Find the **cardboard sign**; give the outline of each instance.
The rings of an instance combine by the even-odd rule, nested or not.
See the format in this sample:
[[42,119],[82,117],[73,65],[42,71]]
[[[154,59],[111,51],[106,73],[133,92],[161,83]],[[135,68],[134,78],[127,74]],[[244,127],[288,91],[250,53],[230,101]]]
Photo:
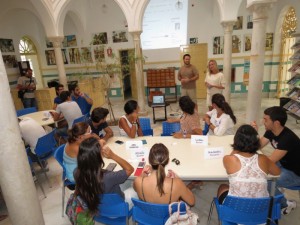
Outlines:
[[208,146],[208,136],[198,135],[191,135],[191,144],[196,145],[201,145]]
[[205,148],[204,154],[204,158],[206,159],[210,159],[223,158],[224,156],[224,148],[222,147],[216,147],[212,148]]

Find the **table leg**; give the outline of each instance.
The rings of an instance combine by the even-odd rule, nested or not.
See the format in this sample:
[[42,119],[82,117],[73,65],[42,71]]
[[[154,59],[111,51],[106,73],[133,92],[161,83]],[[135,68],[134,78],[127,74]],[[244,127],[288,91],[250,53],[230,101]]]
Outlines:
[[155,107],[152,107],[153,111],[153,117],[154,125],[156,123],[155,116]]
[[165,120],[167,120],[167,113],[166,106],[164,106],[165,112]]

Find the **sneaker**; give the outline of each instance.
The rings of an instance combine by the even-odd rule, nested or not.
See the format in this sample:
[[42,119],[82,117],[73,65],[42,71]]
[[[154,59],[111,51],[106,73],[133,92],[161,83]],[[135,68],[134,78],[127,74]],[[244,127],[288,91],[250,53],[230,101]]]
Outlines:
[[287,201],[287,207],[281,209],[281,214],[283,215],[287,215],[293,210],[297,207],[296,201],[288,200]]

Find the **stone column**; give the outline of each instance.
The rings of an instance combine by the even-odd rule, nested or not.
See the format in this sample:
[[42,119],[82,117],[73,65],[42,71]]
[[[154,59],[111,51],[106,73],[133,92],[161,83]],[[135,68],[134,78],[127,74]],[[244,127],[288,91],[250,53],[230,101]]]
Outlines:
[[27,157],[23,142],[20,135],[20,132],[16,115],[16,111],[11,97],[9,84],[1,53],[0,53],[0,119],[1,128],[0,131],[1,142],[0,140],[0,184],[9,214],[11,220],[13,225],[29,225],[34,224],[39,225],[43,225],[44,221],[35,186],[33,180]]
[[140,114],[144,114],[143,115],[147,114],[147,112],[145,106],[145,88],[144,83],[143,64],[143,58],[141,46],[140,37],[141,31],[137,31],[135,32],[131,32],[131,34],[133,37],[135,53],[135,64],[136,80],[138,99],[138,104],[140,108]]
[[55,37],[48,37],[49,41],[51,41],[53,44],[54,49],[55,53],[55,58],[58,71],[59,78],[59,82],[64,85],[67,91],[68,86],[67,85],[67,79],[64,65],[64,61],[62,56],[62,52],[61,45],[64,38],[63,36],[57,36]]
[[253,26],[252,37],[250,62],[249,81],[247,101],[246,116],[246,123],[250,123],[252,121],[257,121],[260,116],[259,114],[261,106],[262,91],[263,83],[264,70],[265,50],[266,29],[267,19],[267,15],[270,4],[268,3],[254,4],[248,8],[253,12]]
[[232,36],[233,26],[235,22],[233,21],[229,21],[227,22],[222,22],[222,24],[224,28],[224,56],[223,69],[223,73],[225,77],[226,85],[225,89],[223,90],[223,94],[227,102],[230,103],[231,87],[231,78],[232,58]]

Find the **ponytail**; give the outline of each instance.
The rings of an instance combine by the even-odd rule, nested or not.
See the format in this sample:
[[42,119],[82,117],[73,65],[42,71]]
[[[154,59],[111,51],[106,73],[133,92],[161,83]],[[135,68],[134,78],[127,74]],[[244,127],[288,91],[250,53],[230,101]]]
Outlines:
[[157,184],[158,190],[161,196],[164,194],[165,194],[163,188],[164,184],[164,180],[166,176],[164,167],[160,164],[158,165],[157,174]]

